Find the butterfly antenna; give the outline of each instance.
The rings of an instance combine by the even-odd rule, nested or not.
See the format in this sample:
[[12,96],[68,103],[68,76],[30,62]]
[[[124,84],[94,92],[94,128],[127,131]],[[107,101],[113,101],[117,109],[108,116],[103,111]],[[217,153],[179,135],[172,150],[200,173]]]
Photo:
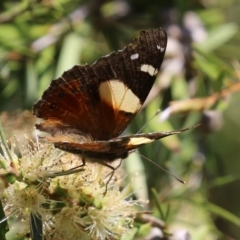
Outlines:
[[157,167],[159,168],[170,175],[174,178],[181,183],[186,184],[186,182],[185,181],[180,179],[180,178],[177,177],[173,174],[162,167],[150,159],[141,154],[138,153],[139,155],[147,160]]
[[141,132],[143,128],[145,128],[148,123],[161,112],[159,109],[158,109],[154,115],[142,126],[144,127],[141,127],[139,131],[136,133],[140,133]]

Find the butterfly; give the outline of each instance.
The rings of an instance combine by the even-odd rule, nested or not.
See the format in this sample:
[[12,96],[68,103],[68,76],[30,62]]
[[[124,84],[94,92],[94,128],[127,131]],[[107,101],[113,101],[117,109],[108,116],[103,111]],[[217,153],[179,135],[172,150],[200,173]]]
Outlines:
[[50,85],[39,100],[34,105],[32,113],[43,120],[40,124],[36,124],[36,128],[50,134],[47,140],[51,142],[58,148],[68,152],[81,155],[84,165],[86,160],[96,162],[116,170],[108,164],[118,159],[123,159],[127,157],[129,153],[141,146],[152,142],[158,139],[182,132],[189,129],[184,129],[168,132],[160,132],[136,134],[125,136],[119,136],[131,122],[135,116],[140,110],[152,87],[155,79],[160,69],[164,56],[167,44],[167,34],[162,28],[144,30],[139,33],[141,35],[123,49],[102,57],[92,64],[81,65],[77,65],[65,72],[58,78],[52,81]]

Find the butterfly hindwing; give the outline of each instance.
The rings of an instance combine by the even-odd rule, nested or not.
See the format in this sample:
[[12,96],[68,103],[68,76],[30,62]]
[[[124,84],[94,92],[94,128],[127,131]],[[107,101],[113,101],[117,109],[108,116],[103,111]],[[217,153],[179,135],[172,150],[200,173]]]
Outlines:
[[80,141],[82,140],[77,141],[73,138],[74,139],[66,139],[68,140],[63,142],[61,138],[56,139],[49,137],[47,138],[50,142],[53,141],[56,147],[68,152],[79,154],[84,157],[92,159],[96,162],[110,162],[115,160],[115,159],[127,157],[128,153],[134,150],[143,145],[145,145],[155,141],[156,140],[180,133],[197,127],[199,126],[197,125],[191,127],[167,132],[158,132],[137,134],[120,137],[112,139],[108,141]]

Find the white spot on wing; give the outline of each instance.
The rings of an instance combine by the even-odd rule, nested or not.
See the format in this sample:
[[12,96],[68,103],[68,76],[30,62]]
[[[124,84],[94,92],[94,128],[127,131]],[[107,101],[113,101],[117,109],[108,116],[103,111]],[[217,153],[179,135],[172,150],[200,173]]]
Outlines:
[[141,65],[140,71],[141,70],[143,72],[147,72],[148,73],[152,76],[154,76],[158,73],[158,69],[155,69],[152,65],[145,64]]
[[141,107],[140,99],[122,82],[116,79],[114,79],[102,83],[100,84],[99,93],[102,100],[106,102],[110,105],[115,109],[119,111],[123,111],[132,113],[136,113]]
[[130,140],[128,144],[131,145],[137,145],[146,144],[150,143],[154,141],[154,139],[152,139],[144,137],[134,137],[130,138]]
[[157,45],[157,49],[161,51],[162,53],[165,49],[166,48],[159,46],[161,45]]
[[136,54],[132,54],[130,58],[132,59],[130,60],[133,60],[138,59],[139,55],[137,52]]

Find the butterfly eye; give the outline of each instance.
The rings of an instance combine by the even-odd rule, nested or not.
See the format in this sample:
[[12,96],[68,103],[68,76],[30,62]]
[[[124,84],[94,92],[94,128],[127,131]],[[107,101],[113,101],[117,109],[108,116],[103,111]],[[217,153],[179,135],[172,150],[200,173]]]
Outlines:
[[66,95],[62,92],[59,92],[58,95],[60,98],[64,97]]
[[51,103],[50,106],[51,109],[55,109],[56,108],[56,104],[55,103]]

